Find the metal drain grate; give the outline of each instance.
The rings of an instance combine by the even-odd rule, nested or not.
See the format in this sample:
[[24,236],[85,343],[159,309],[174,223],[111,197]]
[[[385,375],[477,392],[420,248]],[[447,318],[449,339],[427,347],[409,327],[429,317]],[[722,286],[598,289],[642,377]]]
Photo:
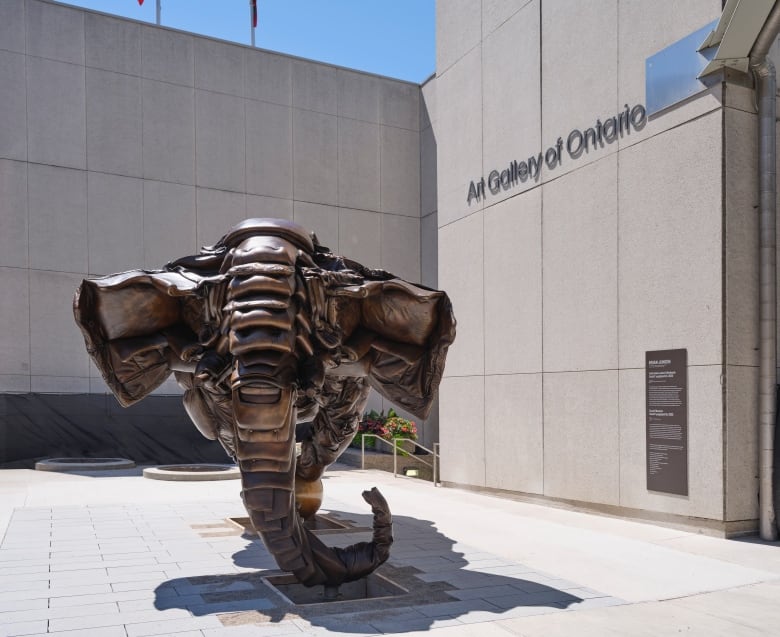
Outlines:
[[[372,531],[369,527],[357,527],[350,521],[344,520],[340,520],[332,516],[318,514],[305,523],[306,527],[318,534],[330,534],[344,532]],[[248,535],[257,536],[249,517],[229,517],[227,522],[237,528],[242,532]]]
[[383,575],[373,573],[367,577],[356,581],[343,584],[336,590],[331,591],[321,586],[307,587],[302,584],[292,575],[277,575],[265,577],[264,580],[288,602],[295,605],[332,604],[342,602],[354,602],[364,600],[375,600],[391,598],[405,595],[408,591]]

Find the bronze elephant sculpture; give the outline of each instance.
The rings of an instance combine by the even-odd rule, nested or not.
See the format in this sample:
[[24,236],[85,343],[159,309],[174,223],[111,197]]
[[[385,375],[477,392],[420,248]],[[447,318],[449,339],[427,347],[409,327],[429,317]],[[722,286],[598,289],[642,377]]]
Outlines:
[[[173,374],[184,391],[183,403],[192,421],[206,438],[218,440],[242,470],[242,497],[253,524],[281,568],[292,573],[304,584],[334,586],[368,575],[387,559],[392,541],[391,515],[384,499],[377,490],[363,492],[374,513],[374,539],[344,549],[327,547],[305,526],[295,503],[295,491],[319,480],[325,468],[339,456],[353,439],[371,387],[418,417],[426,418],[442,376],[447,349],[455,337],[455,321],[447,294],[403,281],[384,271],[371,269],[333,254],[301,227],[280,219],[248,219],[233,228],[213,246],[154,271],[136,270],[83,281],[74,298],[74,313],[89,352],[118,401],[125,406],[138,402]],[[296,458],[296,439],[303,444]]]

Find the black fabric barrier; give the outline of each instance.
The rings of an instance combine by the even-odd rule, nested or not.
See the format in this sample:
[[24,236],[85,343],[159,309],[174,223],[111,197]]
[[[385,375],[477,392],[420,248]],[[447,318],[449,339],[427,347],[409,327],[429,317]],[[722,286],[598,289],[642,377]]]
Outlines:
[[48,394],[1,394],[0,399],[0,465],[21,467],[32,466],[35,460],[47,457],[121,457],[133,460],[138,464],[163,464],[203,462],[223,463],[231,461],[218,442],[205,439],[194,426],[183,408],[180,396],[151,396],[128,408],[121,407],[112,395],[84,394],[52,395]]

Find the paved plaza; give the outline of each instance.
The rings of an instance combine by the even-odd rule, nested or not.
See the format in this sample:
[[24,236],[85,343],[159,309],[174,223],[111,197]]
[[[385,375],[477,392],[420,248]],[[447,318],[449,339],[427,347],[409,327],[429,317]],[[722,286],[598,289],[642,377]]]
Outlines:
[[377,471],[361,471],[338,465],[326,474],[323,518],[332,525],[316,532],[325,543],[343,546],[370,538],[371,513],[359,495],[365,487],[379,486],[393,509],[395,540],[389,561],[378,570],[376,598],[299,604],[278,578],[282,574],[262,544],[240,525],[245,513],[239,496],[240,482],[167,482],[142,478],[140,470],[70,474],[14,470],[0,470],[0,526],[4,531],[0,554],[0,635],[53,635],[87,637],[141,637],[161,634],[182,637],[234,637],[274,635],[378,634],[495,635],[716,635],[743,636],[780,634],[780,547],[751,540],[723,540],[673,529],[564,510],[433,485]]

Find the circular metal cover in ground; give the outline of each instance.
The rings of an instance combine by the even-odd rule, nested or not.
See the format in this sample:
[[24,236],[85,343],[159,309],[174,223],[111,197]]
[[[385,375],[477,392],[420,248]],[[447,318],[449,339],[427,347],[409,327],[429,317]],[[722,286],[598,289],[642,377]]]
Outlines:
[[100,458],[78,457],[71,457],[67,458],[51,458],[37,461],[35,465],[35,470],[48,471],[72,471],[95,470],[106,470],[127,469],[135,467],[135,462],[131,460],[122,458]]
[[152,479],[176,481],[198,481],[240,479],[240,472],[237,466],[231,465],[209,464],[179,464],[144,468],[143,477]]

